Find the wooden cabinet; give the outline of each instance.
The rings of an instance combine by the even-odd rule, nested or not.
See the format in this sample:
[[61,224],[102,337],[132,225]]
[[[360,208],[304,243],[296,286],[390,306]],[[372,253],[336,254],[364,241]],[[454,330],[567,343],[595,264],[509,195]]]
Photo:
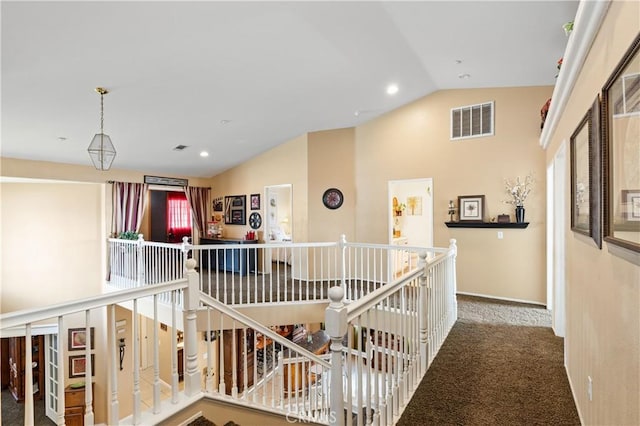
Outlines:
[[232,394],[233,383],[234,365],[235,363],[236,380],[238,392],[244,391],[245,375],[245,358],[246,364],[247,386],[252,387],[254,380],[253,331],[252,329],[246,329],[246,334],[244,329],[237,329],[235,330],[223,330],[223,338],[218,341],[223,341],[224,369],[224,374],[225,390],[227,394]]
[[[68,386],[65,389],[65,422],[66,426],[84,426],[85,402],[85,387],[75,388],[75,389]],[[92,383],[92,403],[95,398],[95,387]]]
[[[25,395],[25,382],[26,374],[25,357],[26,344],[25,337],[14,337],[9,339],[8,348],[9,360],[8,358],[9,368],[9,389],[13,397],[18,401],[24,401]],[[44,392],[45,367],[44,364],[44,336],[32,336],[32,365],[28,368],[32,368],[33,388],[33,395],[34,399],[42,399]]]
[[[245,275],[256,270],[257,252],[255,248],[236,248],[232,249],[202,250],[201,268],[206,269],[216,269],[219,271],[233,272]],[[206,238],[200,238],[200,245],[226,245],[249,244],[257,244],[258,240],[229,239],[225,238],[214,239]]]

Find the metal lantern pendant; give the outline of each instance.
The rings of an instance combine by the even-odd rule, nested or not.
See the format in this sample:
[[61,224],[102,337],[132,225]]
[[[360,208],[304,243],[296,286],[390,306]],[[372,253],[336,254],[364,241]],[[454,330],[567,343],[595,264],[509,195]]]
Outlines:
[[91,159],[94,165],[97,170],[105,171],[109,170],[116,155],[116,152],[109,136],[104,134],[103,127],[104,122],[103,111],[103,96],[109,92],[105,89],[98,86],[95,90],[100,94],[101,103],[100,116],[100,132],[94,136],[88,148]]

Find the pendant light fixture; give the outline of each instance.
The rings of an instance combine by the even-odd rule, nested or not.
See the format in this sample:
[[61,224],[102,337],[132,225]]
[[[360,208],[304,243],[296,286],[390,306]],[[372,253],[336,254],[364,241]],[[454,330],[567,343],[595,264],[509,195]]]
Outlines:
[[88,148],[91,159],[94,165],[97,170],[105,171],[109,170],[116,155],[116,152],[109,136],[104,134],[103,127],[104,122],[103,111],[103,99],[104,95],[109,94],[107,90],[101,87],[96,87],[96,92],[100,94],[100,132],[94,136]]

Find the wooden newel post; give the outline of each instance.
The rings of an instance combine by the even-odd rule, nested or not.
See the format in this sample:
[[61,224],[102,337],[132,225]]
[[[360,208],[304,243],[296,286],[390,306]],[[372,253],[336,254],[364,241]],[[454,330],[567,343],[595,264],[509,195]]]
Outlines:
[[343,302],[344,295],[344,291],[341,287],[335,286],[330,288],[328,292],[330,303],[325,312],[325,331],[329,334],[331,341],[330,349],[331,353],[331,364],[330,403],[329,424],[334,425],[343,426],[345,417],[344,412],[343,389],[343,375],[342,342],[347,331],[347,309]]
[[193,259],[188,259],[185,263],[188,286],[185,290],[184,295],[184,358],[185,364],[184,368],[185,392],[186,396],[191,396],[201,392],[201,374],[199,370],[197,358],[198,354],[197,329],[196,321],[197,317],[197,310],[199,306],[199,274],[195,271],[196,261]]
[[427,277],[428,273],[426,257],[427,257],[427,252],[419,252],[419,267],[423,272],[419,279],[419,316],[420,352],[420,370],[422,375],[427,370],[429,345],[428,347],[428,300]]

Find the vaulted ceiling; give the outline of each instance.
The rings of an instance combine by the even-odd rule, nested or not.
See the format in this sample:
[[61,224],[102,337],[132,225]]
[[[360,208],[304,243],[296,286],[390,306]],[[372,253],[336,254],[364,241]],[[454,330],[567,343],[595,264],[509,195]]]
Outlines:
[[[171,175],[211,177],[279,144],[310,131],[355,126],[437,90],[463,88],[554,85],[557,61],[563,54],[567,40],[561,25],[575,18],[577,1],[527,1],[323,2],[22,2],[2,1],[2,156],[91,165],[86,149],[100,126],[100,96],[93,90],[100,85],[111,92],[104,97],[104,130],[112,139],[118,153],[112,167]],[[386,87],[396,83],[399,92],[388,96]],[[183,151],[174,151],[176,145],[187,145]],[[200,157],[200,151],[208,151],[209,157]]]

